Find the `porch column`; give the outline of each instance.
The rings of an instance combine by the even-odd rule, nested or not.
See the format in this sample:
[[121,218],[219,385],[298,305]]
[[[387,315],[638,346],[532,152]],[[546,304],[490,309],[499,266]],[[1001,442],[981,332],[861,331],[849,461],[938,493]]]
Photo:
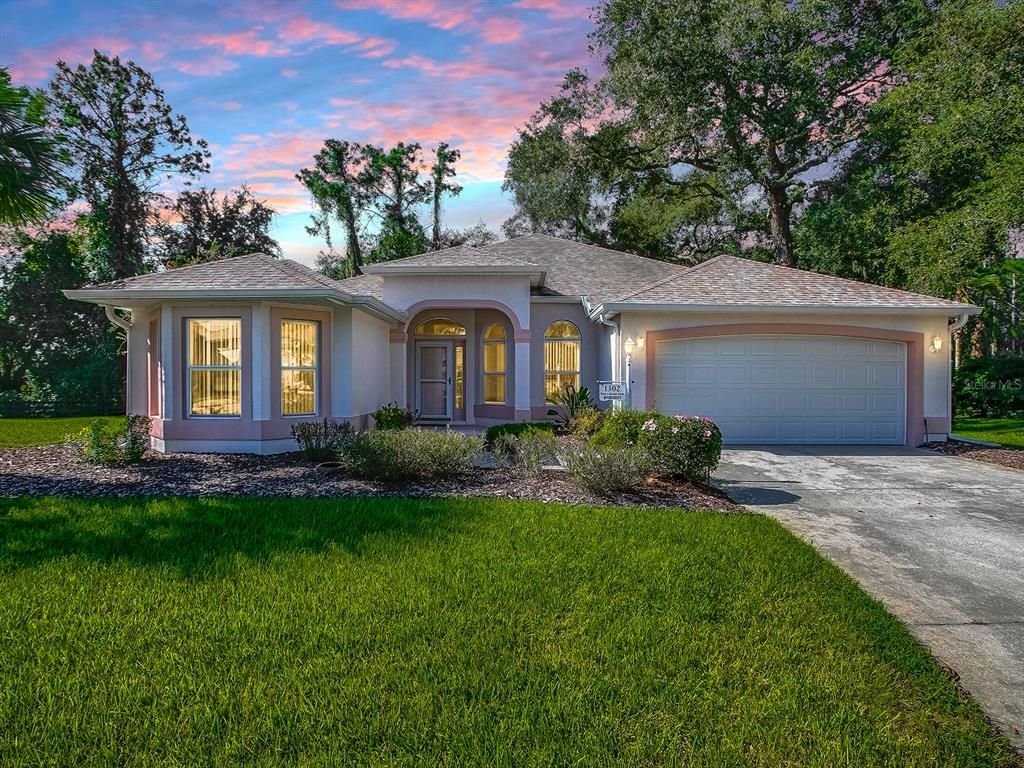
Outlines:
[[177,374],[175,365],[173,313],[171,305],[165,304],[160,307],[160,317],[159,326],[161,339],[160,344],[159,389],[162,400],[159,412],[163,421],[173,421],[178,410],[177,401],[177,395],[175,383]]
[[407,362],[407,334],[401,326],[395,326],[390,330],[389,343],[389,400],[397,403],[401,407],[409,407],[408,401]]
[[531,421],[531,375],[530,364],[531,346],[528,331],[516,333],[515,348],[515,394],[514,401],[516,421]]
[[132,326],[126,333],[127,347],[126,351],[127,363],[127,373],[126,412],[130,414],[140,414],[145,415],[149,413],[149,395],[147,361],[149,324],[147,314],[136,307],[131,310]]
[[271,415],[271,382],[270,378],[272,370],[271,359],[271,316],[269,303],[261,302],[253,307],[252,322],[252,368],[251,375],[252,397],[252,417],[254,421],[270,420]]

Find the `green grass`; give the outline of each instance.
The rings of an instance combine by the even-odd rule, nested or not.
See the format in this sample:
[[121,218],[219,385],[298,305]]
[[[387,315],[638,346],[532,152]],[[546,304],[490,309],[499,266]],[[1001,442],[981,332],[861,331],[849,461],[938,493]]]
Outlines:
[[694,512],[576,508],[536,503],[470,500],[17,500],[0,502],[0,765],[442,765],[961,766],[1015,764],[1006,744],[900,624],[832,565],[769,518]]
[[1024,449],[1024,418],[956,418],[954,424],[954,434],[973,439],[996,442],[1009,447]]
[[108,422],[113,422],[123,417],[90,417],[40,418],[0,418],[0,450],[12,448],[60,443],[64,441],[67,434],[73,434],[81,430],[97,418],[101,418]]

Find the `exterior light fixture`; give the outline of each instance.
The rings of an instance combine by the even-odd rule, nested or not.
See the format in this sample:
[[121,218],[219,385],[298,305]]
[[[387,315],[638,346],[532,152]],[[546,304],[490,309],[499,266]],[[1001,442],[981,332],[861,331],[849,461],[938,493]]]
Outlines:
[[930,347],[930,351],[934,353],[941,351],[943,344],[943,340],[941,336],[937,335],[932,338]]
[[624,343],[624,350],[627,358],[632,357],[634,351],[637,345],[632,336],[628,336]]
[[643,335],[638,335],[636,342],[636,348],[638,352],[642,352],[644,348],[645,338]]

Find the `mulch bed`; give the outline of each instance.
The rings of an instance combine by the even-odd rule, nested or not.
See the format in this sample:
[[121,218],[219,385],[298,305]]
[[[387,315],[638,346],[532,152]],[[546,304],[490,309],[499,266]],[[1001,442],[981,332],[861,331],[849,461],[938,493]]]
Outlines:
[[944,442],[932,442],[926,443],[921,447],[944,454],[1003,466],[1015,469],[1024,470],[1024,450],[1004,447],[989,447],[951,440]]
[[710,509],[727,512],[744,512],[720,491],[709,486],[654,480],[641,492],[607,497],[593,495],[578,486],[565,472],[550,469],[532,477],[511,469],[476,470],[462,479],[428,483],[387,483],[361,480],[340,475],[321,475],[297,453],[262,457],[248,454],[150,454],[142,464],[126,467],[95,466],[80,460],[75,447],[66,444],[31,447],[0,451],[0,497],[33,496],[102,497],[178,496],[183,497],[211,496],[332,497],[374,496],[379,497],[487,497],[602,506],[675,507]]

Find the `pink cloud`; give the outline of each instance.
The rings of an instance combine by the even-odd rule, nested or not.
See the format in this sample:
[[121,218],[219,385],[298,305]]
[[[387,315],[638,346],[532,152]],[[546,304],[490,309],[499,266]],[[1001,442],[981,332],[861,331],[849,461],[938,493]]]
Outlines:
[[284,55],[290,53],[288,49],[277,45],[271,40],[264,39],[259,37],[262,29],[261,25],[251,29],[237,32],[204,34],[199,35],[195,38],[201,47],[218,47],[226,54],[264,57]]
[[107,54],[121,55],[132,47],[132,43],[125,38],[100,36],[87,38],[81,37],[63,38],[42,46],[17,49],[9,71],[15,83],[37,83],[48,78],[55,69],[55,62],[59,59],[65,61],[71,66],[92,60],[93,48]]
[[417,69],[433,76],[455,80],[462,80],[492,75],[505,76],[514,76],[514,72],[478,59],[474,60],[465,60],[459,59],[447,62],[442,62],[417,54],[412,55],[399,59],[390,59],[382,62],[382,66],[393,69],[404,68]]
[[226,101],[220,104],[220,106],[223,110],[232,111],[236,110],[241,109],[242,105],[240,102],[232,101]]
[[488,42],[494,44],[503,44],[513,42],[521,38],[525,28],[519,21],[511,19],[498,17],[492,17],[481,21],[480,26],[480,35]]
[[331,45],[338,44],[354,44],[361,41],[361,36],[353,32],[345,30],[328,23],[318,22],[306,16],[293,16],[278,26],[278,36],[287,43],[295,44],[312,42]]
[[289,68],[285,68],[280,71],[281,76],[288,78],[294,78],[299,74],[298,70]]
[[516,0],[510,7],[544,11],[553,19],[588,18],[590,12],[591,4],[583,0]]
[[397,42],[394,40],[376,37],[370,37],[355,46],[356,50],[363,51],[358,55],[363,58],[379,58],[391,54],[397,47]]
[[352,10],[375,11],[395,19],[423,21],[434,27],[448,30],[472,20],[477,4],[473,2],[465,3],[460,6],[447,0],[340,0],[336,3],[341,9]]
[[212,54],[191,59],[175,61],[172,65],[176,70],[187,74],[199,76],[219,76],[225,72],[237,69],[239,65],[230,59],[218,54]]

